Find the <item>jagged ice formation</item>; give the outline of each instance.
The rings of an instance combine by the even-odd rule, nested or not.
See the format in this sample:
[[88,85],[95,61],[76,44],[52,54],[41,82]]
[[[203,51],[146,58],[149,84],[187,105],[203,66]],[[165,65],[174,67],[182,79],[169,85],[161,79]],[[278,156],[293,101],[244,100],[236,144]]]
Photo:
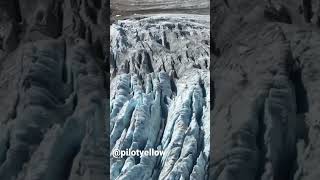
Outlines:
[[111,157],[111,179],[207,179],[207,172],[210,142],[209,115],[210,104],[209,70],[210,54],[209,29],[209,16],[202,15],[162,14],[142,16],[124,20],[120,20],[111,25],[110,35],[111,45],[110,72],[111,76],[110,111],[110,150],[119,149],[153,149],[164,150],[164,155],[157,157],[129,157],[118,159]]

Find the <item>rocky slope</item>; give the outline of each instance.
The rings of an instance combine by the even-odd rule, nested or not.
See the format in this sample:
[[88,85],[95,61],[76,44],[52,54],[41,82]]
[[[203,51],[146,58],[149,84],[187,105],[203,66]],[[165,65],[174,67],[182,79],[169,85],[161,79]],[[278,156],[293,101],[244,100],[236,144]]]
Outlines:
[[241,179],[252,180],[315,180],[320,178],[319,133],[319,67],[320,38],[319,23],[319,1],[305,0],[301,1],[289,0],[280,0],[260,1],[256,0],[230,1],[215,0],[212,5],[214,19],[212,32],[213,37],[211,82],[213,95],[213,110],[211,116],[211,131],[210,178],[216,180],[237,180]]
[[210,91],[209,80],[210,47],[209,36],[209,15],[163,14],[149,15],[118,21],[111,26],[111,54],[110,63],[111,84],[110,109],[111,113],[110,132],[110,150],[119,149],[153,149],[164,150],[164,155],[156,157],[137,157],[111,158],[111,179],[207,179],[207,171],[210,145],[209,140],[210,133],[209,124]]
[[0,180],[75,180],[106,179],[107,175],[105,123],[104,118],[106,114],[107,90],[104,65],[103,61],[106,51],[107,25],[109,24],[106,20],[109,14],[107,1],[81,0],[36,0],[32,1],[0,0],[0,110],[1,114],[0,121]]

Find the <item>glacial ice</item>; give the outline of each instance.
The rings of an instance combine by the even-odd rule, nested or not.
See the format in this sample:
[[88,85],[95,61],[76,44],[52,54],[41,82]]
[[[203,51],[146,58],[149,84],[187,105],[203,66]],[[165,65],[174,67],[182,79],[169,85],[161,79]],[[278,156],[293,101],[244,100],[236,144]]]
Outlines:
[[209,53],[209,16],[201,15],[169,14],[163,15],[150,15],[118,21],[111,25],[111,87],[110,98],[110,142],[111,152],[115,149],[156,149],[164,151],[164,155],[157,157],[137,157],[111,158],[111,166],[110,171],[112,180],[137,179],[145,180],[154,179],[207,179],[207,173],[210,143],[209,100],[209,64],[210,60]]

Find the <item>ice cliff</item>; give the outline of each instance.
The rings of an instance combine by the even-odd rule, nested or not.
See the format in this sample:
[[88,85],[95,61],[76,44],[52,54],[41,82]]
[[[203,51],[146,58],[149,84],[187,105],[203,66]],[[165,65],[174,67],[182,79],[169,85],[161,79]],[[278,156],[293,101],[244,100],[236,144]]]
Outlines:
[[111,179],[147,179],[206,179],[208,165],[210,142],[209,114],[210,104],[209,68],[210,58],[209,16],[201,15],[167,14],[133,17],[129,19],[116,21],[111,27],[110,31],[111,45],[110,72],[111,76],[110,109],[110,150],[119,149],[153,149],[164,150],[164,155],[157,157],[139,157],[111,158]]

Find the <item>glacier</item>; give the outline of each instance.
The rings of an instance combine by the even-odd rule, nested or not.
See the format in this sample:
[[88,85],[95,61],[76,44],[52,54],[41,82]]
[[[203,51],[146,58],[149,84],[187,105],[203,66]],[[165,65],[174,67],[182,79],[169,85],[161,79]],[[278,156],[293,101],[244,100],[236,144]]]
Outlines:
[[210,60],[210,20],[209,15],[177,14],[152,14],[146,15],[133,16],[127,19],[115,21],[110,27],[110,49],[111,53],[110,68],[110,152],[116,149],[146,150],[151,149],[164,150],[164,155],[156,157],[150,156],[115,158],[110,155],[110,175],[112,180],[139,179],[143,180],[156,179],[175,179],[179,180],[186,179],[208,179],[207,171],[208,167],[210,146],[210,76],[209,72]]

